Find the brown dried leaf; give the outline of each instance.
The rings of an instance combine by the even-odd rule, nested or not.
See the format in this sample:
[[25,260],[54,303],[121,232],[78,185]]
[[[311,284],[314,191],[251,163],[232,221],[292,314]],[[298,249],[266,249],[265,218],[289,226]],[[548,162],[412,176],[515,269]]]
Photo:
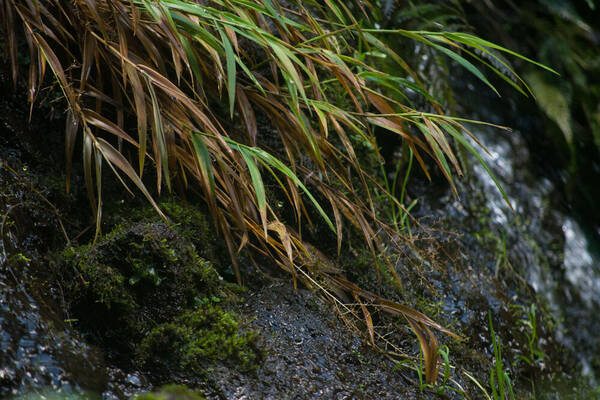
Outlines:
[[96,138],[95,145],[100,151],[107,162],[116,167],[126,174],[141,191],[162,218],[166,221],[168,221],[167,217],[160,209],[131,165],[121,153],[120,153],[112,146],[102,138]]

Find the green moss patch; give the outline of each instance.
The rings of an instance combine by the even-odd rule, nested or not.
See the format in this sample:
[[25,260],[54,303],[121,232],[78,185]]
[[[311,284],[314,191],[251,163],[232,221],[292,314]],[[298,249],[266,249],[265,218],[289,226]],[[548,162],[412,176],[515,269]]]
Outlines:
[[191,371],[195,374],[202,375],[207,362],[218,361],[225,362],[230,366],[248,370],[254,367],[258,359],[258,355],[255,345],[255,332],[240,331],[240,326],[237,316],[232,313],[224,311],[220,306],[212,304],[204,304],[196,310],[182,314],[172,322],[162,324],[154,328],[150,334],[144,338],[137,352],[137,357],[143,366],[153,370],[165,372],[169,370],[180,373],[184,371]]

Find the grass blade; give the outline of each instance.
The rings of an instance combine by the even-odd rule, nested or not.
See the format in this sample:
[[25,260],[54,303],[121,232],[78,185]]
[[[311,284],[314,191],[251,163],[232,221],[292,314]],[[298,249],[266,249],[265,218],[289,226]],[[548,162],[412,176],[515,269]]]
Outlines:
[[267,206],[264,186],[261,174],[254,160],[254,158],[250,151],[240,146],[239,150],[245,161],[249,171],[256,196],[261,220],[263,224],[265,235],[267,235],[267,221],[266,210]]
[[226,59],[227,75],[227,87],[229,96],[230,112],[230,117],[233,118],[235,102],[236,80],[236,60],[234,54],[233,48],[230,41],[225,33],[221,27],[217,23],[216,27],[220,34],[222,40],[223,48],[225,52]]
[[101,152],[104,159],[112,165],[118,168],[128,176],[131,180],[140,190],[152,205],[160,216],[166,221],[168,221],[167,217],[163,213],[158,206],[131,165],[120,152],[119,152],[111,145],[102,138],[96,138],[95,147]]

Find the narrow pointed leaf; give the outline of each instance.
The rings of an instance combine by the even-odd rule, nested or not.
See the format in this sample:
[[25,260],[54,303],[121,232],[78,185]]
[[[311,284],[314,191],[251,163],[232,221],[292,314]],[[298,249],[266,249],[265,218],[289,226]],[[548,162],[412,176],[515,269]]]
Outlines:
[[160,209],[131,165],[121,153],[120,153],[111,145],[102,138],[96,138],[96,147],[99,149],[106,161],[117,167],[128,176],[131,180],[140,190],[152,205],[160,216],[166,221],[169,220]]
[[245,161],[249,171],[256,196],[260,215],[266,235],[267,224],[266,207],[267,207],[266,200],[265,190],[261,174],[256,164],[250,151],[242,147],[239,148],[239,149]]

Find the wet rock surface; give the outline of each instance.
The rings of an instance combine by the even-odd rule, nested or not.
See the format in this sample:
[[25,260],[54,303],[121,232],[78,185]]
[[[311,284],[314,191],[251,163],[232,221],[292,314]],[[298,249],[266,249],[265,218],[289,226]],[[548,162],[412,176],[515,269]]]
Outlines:
[[[97,388],[102,380],[102,358],[74,334],[65,329],[61,321],[46,307],[30,294],[25,285],[32,277],[28,274],[30,261],[53,244],[52,238],[58,232],[54,215],[31,188],[33,174],[27,162],[35,158],[33,147],[27,142],[26,115],[17,102],[24,99],[8,95],[0,99],[0,213],[2,217],[0,243],[0,397],[5,397],[47,387],[66,394],[79,391],[79,383]],[[6,85],[6,76],[1,76],[3,94],[12,92]]]
[[81,387],[98,390],[103,387],[106,379],[101,354],[79,339],[76,334],[62,327],[60,322],[43,312],[41,308],[22,286],[16,285],[12,278],[2,274],[0,280],[0,397],[5,398],[10,395],[20,394],[33,389],[45,389],[50,388],[58,393],[68,394],[81,392]]
[[475,165],[469,189],[472,193],[479,187],[485,187],[484,205],[490,212],[487,222],[487,236],[494,236],[505,266],[514,270],[518,279],[530,286],[530,292],[535,294],[539,303],[546,306],[547,315],[554,319],[553,330],[556,341],[572,352],[569,371],[580,370],[595,386],[600,372],[597,355],[600,350],[600,342],[598,337],[599,321],[595,316],[600,306],[600,246],[600,236],[596,220],[585,216],[591,210],[575,208],[579,200],[570,199],[568,184],[570,172],[564,169],[552,168],[554,154],[547,150],[543,130],[547,129],[532,112],[527,112],[532,105],[523,98],[509,100],[504,108],[497,98],[479,98],[477,85],[459,89],[467,96],[478,99],[475,109],[466,107],[463,111],[483,120],[510,125],[515,131],[502,134],[492,129],[478,129],[477,134],[491,153],[483,154],[505,191],[514,209],[512,212],[481,165]]
[[249,294],[240,309],[240,313],[250,319],[249,327],[260,331],[260,343],[265,353],[265,359],[254,375],[246,375],[227,368],[216,368],[208,375],[216,390],[210,394],[216,398],[239,399],[261,398],[266,399],[420,399],[418,389],[395,369],[395,363],[370,349],[352,327],[346,325],[334,312],[331,305],[306,289],[295,291],[289,282],[267,285],[259,290]]

